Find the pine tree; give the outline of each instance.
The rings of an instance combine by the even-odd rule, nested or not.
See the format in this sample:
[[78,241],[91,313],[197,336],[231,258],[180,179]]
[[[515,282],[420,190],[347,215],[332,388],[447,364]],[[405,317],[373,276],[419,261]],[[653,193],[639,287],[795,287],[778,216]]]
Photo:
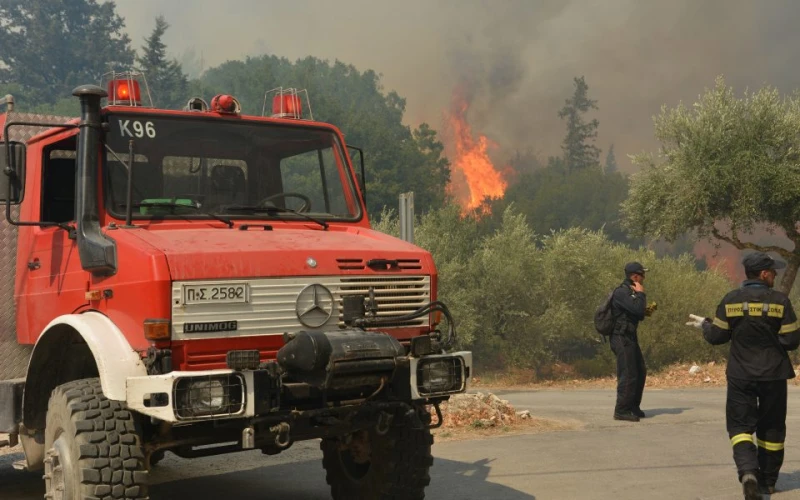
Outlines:
[[615,156],[614,151],[614,146],[612,143],[606,156],[605,164],[605,168],[604,170],[606,174],[610,174],[618,171],[618,167]]
[[575,90],[571,98],[565,101],[565,105],[559,112],[559,117],[567,120],[567,135],[563,141],[562,148],[568,172],[579,171],[593,165],[599,165],[600,150],[592,143],[596,137],[599,124],[597,119],[585,122],[583,115],[592,109],[597,109],[596,101],[588,99],[588,86],[585,81],[584,77],[574,78]]
[[188,100],[187,90],[188,82],[179,62],[175,59],[169,60],[166,53],[166,46],[162,39],[169,25],[163,16],[157,16],[155,27],[149,37],[145,39],[145,44],[142,48],[142,54],[136,58],[139,68],[144,74],[149,87],[154,106],[169,108],[179,108]]

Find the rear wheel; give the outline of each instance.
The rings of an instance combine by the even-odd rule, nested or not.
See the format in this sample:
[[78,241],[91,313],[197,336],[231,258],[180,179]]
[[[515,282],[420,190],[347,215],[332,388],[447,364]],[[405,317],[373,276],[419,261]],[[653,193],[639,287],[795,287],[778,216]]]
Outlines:
[[108,400],[103,396],[99,379],[84,379],[61,385],[53,391],[49,402],[45,435],[45,498],[55,500],[85,500],[112,499],[143,500],[147,499],[147,476],[144,457],[131,413],[122,402]]
[[424,498],[424,489],[430,482],[429,470],[433,462],[431,451],[433,437],[428,429],[413,429],[407,419],[403,418],[382,434],[375,428],[354,433],[347,437],[322,439],[321,446],[326,477],[334,500],[360,500],[364,499],[387,500],[418,500]]

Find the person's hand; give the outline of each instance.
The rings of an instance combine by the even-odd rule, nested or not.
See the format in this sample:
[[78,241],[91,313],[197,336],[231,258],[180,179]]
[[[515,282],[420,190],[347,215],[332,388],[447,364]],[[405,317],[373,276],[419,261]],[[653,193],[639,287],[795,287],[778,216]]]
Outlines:
[[689,314],[690,320],[691,321],[684,323],[688,326],[691,326],[697,328],[702,328],[702,325],[706,319],[706,318],[697,315],[691,314]]
[[636,292],[641,292],[643,293],[645,291],[643,286],[641,283],[637,282],[633,282],[632,289]]

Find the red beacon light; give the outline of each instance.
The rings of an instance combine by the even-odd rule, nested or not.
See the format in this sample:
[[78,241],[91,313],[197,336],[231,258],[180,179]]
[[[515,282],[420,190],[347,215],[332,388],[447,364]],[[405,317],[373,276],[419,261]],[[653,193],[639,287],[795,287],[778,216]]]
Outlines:
[[126,105],[137,106],[141,105],[141,90],[138,81],[130,79],[123,79],[119,80],[113,80],[109,81],[108,88],[109,104],[114,105]]
[[117,106],[142,106],[142,91],[144,90],[145,96],[149,101],[152,107],[152,100],[146,79],[143,73],[133,70],[120,72],[113,71],[104,75],[102,80],[107,81],[108,97],[108,105]]
[[272,113],[272,117],[285,118],[300,119],[302,116],[302,104],[298,95],[292,94],[280,94],[273,97]]
[[210,111],[225,114],[235,114],[237,115],[241,113],[241,106],[238,100],[234,97],[230,95],[219,94],[213,97],[210,103]]
[[[302,90],[291,88],[284,88],[280,87],[275,89],[268,91],[265,96],[264,108],[261,115],[265,115],[268,98],[272,93],[272,111],[270,116],[273,118],[296,119],[303,119],[303,108],[302,95],[304,92],[306,101],[308,103],[308,95],[306,90]],[[308,110],[312,120],[310,104],[308,104]]]

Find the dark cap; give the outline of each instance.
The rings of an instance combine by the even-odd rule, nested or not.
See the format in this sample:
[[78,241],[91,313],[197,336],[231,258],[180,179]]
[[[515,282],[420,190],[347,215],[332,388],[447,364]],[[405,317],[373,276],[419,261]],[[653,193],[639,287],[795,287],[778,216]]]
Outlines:
[[787,266],[784,262],[775,260],[767,254],[762,252],[753,252],[745,257],[742,262],[746,272],[756,272],[773,269],[782,269]]
[[638,262],[630,262],[625,265],[624,269],[626,277],[632,274],[643,274],[649,271],[649,269],[643,267],[643,265]]

